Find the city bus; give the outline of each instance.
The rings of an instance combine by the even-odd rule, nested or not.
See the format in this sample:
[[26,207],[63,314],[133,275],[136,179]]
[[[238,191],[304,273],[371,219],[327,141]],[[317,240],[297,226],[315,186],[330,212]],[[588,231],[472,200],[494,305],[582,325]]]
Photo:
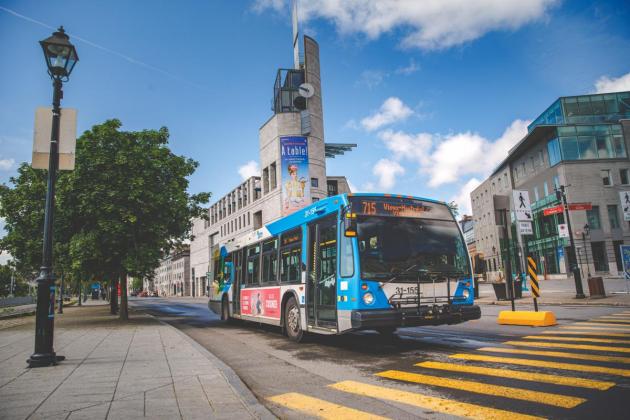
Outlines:
[[470,260],[462,234],[449,207],[444,202],[408,196],[381,194],[343,194],[323,199],[247,234],[221,245],[217,257],[209,308],[225,320],[237,319],[280,326],[291,340],[300,341],[305,333],[340,334],[361,330],[375,330],[384,335],[391,335],[399,327],[453,324],[481,318],[480,307],[474,304],[474,288]]

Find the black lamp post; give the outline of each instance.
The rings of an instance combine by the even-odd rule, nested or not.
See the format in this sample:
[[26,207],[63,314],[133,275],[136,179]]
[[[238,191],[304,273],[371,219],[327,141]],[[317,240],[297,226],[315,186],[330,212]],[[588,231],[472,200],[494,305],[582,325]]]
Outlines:
[[54,324],[55,279],[52,266],[53,260],[53,228],[56,173],[58,168],[58,160],[60,121],[60,102],[63,95],[62,90],[62,82],[67,81],[78,59],[75,47],[69,41],[69,37],[61,26],[52,36],[40,42],[44,53],[49,74],[53,82],[54,91],[53,96],[52,124],[45,210],[42,266],[37,281],[38,286],[37,297],[35,342],[35,351],[27,361],[30,367],[49,366],[65,359],[65,357],[56,355],[53,348]]
[[584,250],[586,260],[587,268],[588,275],[587,273],[588,278],[592,277],[591,276],[590,268],[589,264],[588,253],[586,245],[586,236],[588,236],[590,232],[590,228],[588,224],[584,224],[582,235]]
[[569,259],[570,263],[570,268],[573,273],[576,291],[576,299],[583,299],[587,296],[584,295],[580,271],[577,262],[577,256],[569,214],[565,190],[565,186],[561,184],[557,190],[556,188],[556,198],[560,201],[563,208],[563,214],[565,218],[569,236],[569,242],[570,250],[572,254]]

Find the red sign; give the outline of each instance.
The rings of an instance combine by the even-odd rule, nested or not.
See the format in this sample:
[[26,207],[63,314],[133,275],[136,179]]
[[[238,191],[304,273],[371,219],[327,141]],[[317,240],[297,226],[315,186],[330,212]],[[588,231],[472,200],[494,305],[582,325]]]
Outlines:
[[547,208],[543,211],[544,216],[547,216],[555,214],[562,213],[563,211],[563,206],[559,205],[558,206]]
[[592,210],[592,204],[590,203],[570,203],[569,205],[568,203],[569,210],[575,211],[580,210]]
[[265,317],[269,318],[280,319],[280,288],[255,289],[241,289],[241,314],[245,315]]

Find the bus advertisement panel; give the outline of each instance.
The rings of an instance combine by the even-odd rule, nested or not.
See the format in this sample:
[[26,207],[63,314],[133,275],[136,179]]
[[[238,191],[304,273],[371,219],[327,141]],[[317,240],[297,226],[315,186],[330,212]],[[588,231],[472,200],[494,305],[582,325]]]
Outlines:
[[257,289],[245,289],[241,290],[241,314],[245,315],[258,316],[277,319],[280,319],[280,287],[275,288]]
[[310,193],[309,170],[308,145],[306,137],[300,136],[280,137],[281,157],[281,166],[282,206],[282,215],[285,216],[294,212],[302,208],[311,203]]

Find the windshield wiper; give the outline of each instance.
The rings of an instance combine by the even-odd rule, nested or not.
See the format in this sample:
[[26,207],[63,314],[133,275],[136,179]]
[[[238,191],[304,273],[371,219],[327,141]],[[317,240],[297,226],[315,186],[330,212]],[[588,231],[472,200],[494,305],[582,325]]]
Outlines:
[[[398,278],[402,276],[419,265],[419,263],[416,263],[402,271],[391,277],[391,278],[384,282],[385,283],[389,283]],[[423,269],[421,269],[417,271],[418,274],[426,272],[428,270]]]

